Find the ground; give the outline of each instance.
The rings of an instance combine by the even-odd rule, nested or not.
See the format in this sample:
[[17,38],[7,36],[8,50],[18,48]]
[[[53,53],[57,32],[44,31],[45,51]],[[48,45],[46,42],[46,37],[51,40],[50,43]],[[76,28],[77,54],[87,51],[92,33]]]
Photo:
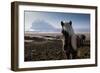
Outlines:
[[[25,36],[25,43],[24,41],[25,45],[24,48],[25,46],[24,59],[26,61],[38,61],[53,60],[62,60],[67,58],[65,53],[63,49],[63,43],[62,38],[63,40],[62,35],[58,35],[54,36],[48,35],[48,36],[44,34],[45,35],[36,35],[36,34],[32,36]],[[83,59],[90,58],[90,46],[89,42],[90,44],[89,40],[85,41],[84,40],[84,45],[79,48],[78,53],[78,57],[79,55],[78,59]]]

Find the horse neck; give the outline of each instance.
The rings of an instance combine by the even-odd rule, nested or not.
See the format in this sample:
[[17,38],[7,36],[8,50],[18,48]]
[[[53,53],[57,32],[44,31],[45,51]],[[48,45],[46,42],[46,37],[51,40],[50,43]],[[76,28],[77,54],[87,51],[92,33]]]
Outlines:
[[64,36],[64,40],[65,44],[68,44],[70,42],[71,45],[73,38],[74,35],[75,37],[75,33],[74,33],[70,35],[66,37],[67,36]]
[[71,42],[71,36],[67,36],[69,37],[64,37],[64,41],[66,45],[67,43],[70,42]]

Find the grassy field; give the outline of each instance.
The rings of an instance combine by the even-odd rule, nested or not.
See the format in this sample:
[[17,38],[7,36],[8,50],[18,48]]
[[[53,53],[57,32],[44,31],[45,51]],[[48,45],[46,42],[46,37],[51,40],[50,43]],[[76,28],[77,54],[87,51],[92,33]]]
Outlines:
[[[32,37],[28,36],[25,36],[25,42],[24,42],[25,44],[24,48],[25,46],[24,53],[24,61],[37,61],[52,60],[61,60],[66,59],[66,55],[63,49],[63,46],[62,37],[60,34],[59,36],[55,36],[51,37],[50,35],[48,36],[46,35],[42,36],[44,35],[39,36],[33,35]],[[84,41],[84,45],[80,47],[78,51],[79,59],[91,58],[90,57],[90,46],[89,41]]]
[[79,59],[83,59],[90,58],[90,42],[89,41],[85,41],[83,45],[83,46],[80,47],[78,51],[79,57]]

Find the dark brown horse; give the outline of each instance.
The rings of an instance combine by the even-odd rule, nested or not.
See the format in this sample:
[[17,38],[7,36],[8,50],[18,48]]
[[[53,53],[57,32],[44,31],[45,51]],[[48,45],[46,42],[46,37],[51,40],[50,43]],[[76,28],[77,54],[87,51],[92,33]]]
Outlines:
[[76,59],[79,57],[77,55],[78,49],[81,45],[81,40],[82,40],[79,36],[75,34],[73,29],[72,26],[72,21],[68,22],[65,22],[61,21],[62,31],[62,33],[64,37],[64,50],[66,54],[68,60],[69,59]]

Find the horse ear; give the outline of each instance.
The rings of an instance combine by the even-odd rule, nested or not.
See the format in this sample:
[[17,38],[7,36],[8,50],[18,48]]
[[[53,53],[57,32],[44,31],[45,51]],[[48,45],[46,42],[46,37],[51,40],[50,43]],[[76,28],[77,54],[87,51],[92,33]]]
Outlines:
[[64,24],[62,20],[61,23],[62,27]]
[[69,24],[72,25],[72,21],[70,21]]

